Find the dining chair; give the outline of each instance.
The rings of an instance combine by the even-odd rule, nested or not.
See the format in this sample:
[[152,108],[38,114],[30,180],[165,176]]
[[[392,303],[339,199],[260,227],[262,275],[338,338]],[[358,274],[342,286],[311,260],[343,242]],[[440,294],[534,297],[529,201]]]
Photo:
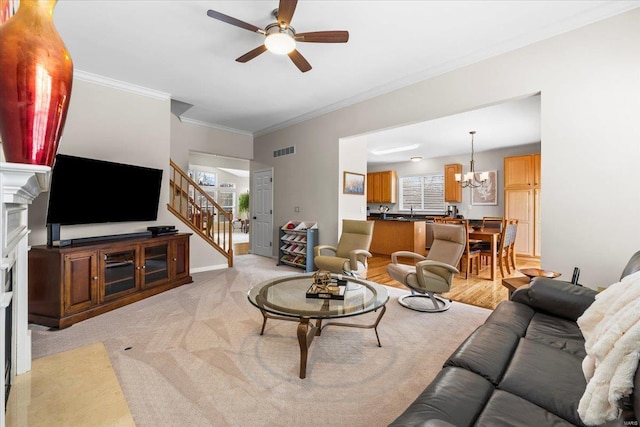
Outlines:
[[497,257],[498,263],[502,277],[505,277],[504,268],[506,267],[508,274],[512,274],[509,263],[509,248],[515,241],[515,237],[517,229],[517,223],[503,225],[499,239],[498,246],[494,255],[490,248],[480,250],[480,254],[482,258],[490,258],[492,255]]
[[480,253],[480,249],[472,248],[471,246],[469,237],[470,229],[469,221],[467,219],[453,218],[444,218],[443,221],[446,224],[459,224],[464,227],[466,239],[464,251],[460,263],[465,263],[465,279],[468,279],[470,273],[475,263],[476,275],[479,275]]
[[[482,229],[497,229],[501,233],[506,225],[506,219],[501,216],[484,216],[482,220]],[[476,244],[472,244],[472,247],[475,249],[486,252],[491,250],[490,246],[490,242],[484,242],[484,241]],[[481,257],[481,263],[488,259],[485,257]]]
[[513,226],[513,232],[512,230],[513,235],[510,243],[508,249],[508,257],[515,272],[516,268],[517,270],[516,264],[515,245],[516,241],[517,231],[518,219],[509,219],[507,226]]
[[505,224],[505,219],[504,217],[492,216],[484,216],[482,220],[482,228],[497,228],[501,231]]

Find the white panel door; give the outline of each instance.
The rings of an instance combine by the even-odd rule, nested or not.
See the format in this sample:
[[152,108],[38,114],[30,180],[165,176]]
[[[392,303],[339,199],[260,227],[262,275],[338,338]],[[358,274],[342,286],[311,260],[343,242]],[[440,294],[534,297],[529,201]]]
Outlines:
[[272,185],[273,179],[273,169],[256,171],[253,175],[252,192],[252,217],[250,226],[252,254],[271,257],[273,253],[272,241],[273,239],[273,191]]

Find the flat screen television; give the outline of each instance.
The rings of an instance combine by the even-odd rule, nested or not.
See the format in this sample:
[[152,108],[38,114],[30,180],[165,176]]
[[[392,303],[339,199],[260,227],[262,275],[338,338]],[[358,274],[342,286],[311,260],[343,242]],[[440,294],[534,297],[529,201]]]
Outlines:
[[155,221],[157,217],[163,170],[132,165],[59,154],[55,158],[52,174],[47,215],[47,224],[71,225],[116,222]]

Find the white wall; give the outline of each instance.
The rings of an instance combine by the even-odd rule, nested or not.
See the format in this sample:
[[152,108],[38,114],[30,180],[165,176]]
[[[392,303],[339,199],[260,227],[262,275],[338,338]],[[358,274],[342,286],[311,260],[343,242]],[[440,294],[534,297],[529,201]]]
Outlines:
[[[367,171],[366,158],[361,155],[366,150],[367,146],[366,139],[359,138],[344,141],[339,144],[339,179],[337,191],[338,193],[338,211],[336,216],[337,222],[337,234],[338,238],[341,233],[342,219],[366,220],[366,175]],[[344,171],[365,175],[365,189],[363,195],[347,194],[343,194],[344,182]]]
[[[166,209],[169,193],[169,158],[173,159],[182,169],[187,170],[190,150],[248,159],[253,157],[253,140],[251,136],[227,132],[196,125],[184,124],[170,113],[170,100],[168,96],[151,96],[147,93],[137,93],[127,90],[74,78],[74,84],[66,123],[59,149],[59,153],[150,167],[164,170],[157,222],[136,222],[67,226],[61,228],[62,239],[118,234],[143,231],[150,225],[174,225],[182,232],[192,232]],[[191,236],[191,270],[226,267],[226,259],[198,237]],[[46,216],[48,193],[44,193],[33,202],[29,212],[29,225],[32,231],[29,238],[30,245],[46,244]],[[86,177],[88,190],[84,188],[70,189],[78,192],[78,197],[86,198],[86,208],[91,210],[91,199],[100,195],[90,191],[90,177]]]
[[[149,167],[163,170],[162,185],[157,222],[131,222],[67,226],[61,226],[61,239],[67,239],[146,231],[147,226],[158,224],[176,224],[173,216],[164,209],[168,201],[169,164],[168,153],[170,148],[169,131],[169,99],[144,96],[76,79],[73,84],[72,94],[65,127],[60,143],[58,153]],[[31,245],[46,244],[46,215],[49,193],[43,193],[34,202],[29,211],[29,224],[32,231],[29,240]],[[91,177],[79,177],[78,187],[67,190],[76,192],[78,197],[85,200],[85,209],[92,210],[92,199],[100,197],[100,193],[91,190]]]
[[[640,194],[636,188],[636,170],[640,151],[640,56],[640,11],[637,9],[588,26],[377,97],[299,124],[256,138],[254,152],[256,161],[274,167],[274,216],[276,224],[283,222],[290,214],[278,208],[291,199],[305,199],[321,227],[320,243],[335,243],[337,234],[335,220],[338,201],[334,194],[340,179],[338,146],[341,138],[396,126],[450,115],[524,96],[541,93],[542,146],[542,267],[559,271],[569,279],[574,266],[581,267],[581,282],[591,286],[607,285],[616,281],[629,257],[640,248],[636,237],[640,235]],[[272,150],[296,143],[303,155],[293,159],[287,158],[271,159]]]
[[[172,114],[170,118],[171,128],[170,132],[171,138],[171,159],[181,168],[186,171],[189,163],[190,153],[197,152],[244,159],[253,159],[253,136],[228,132],[203,126],[183,123]],[[190,264],[193,271],[201,271],[213,268],[225,268],[227,264],[226,259],[202,239],[192,236],[191,241]]]

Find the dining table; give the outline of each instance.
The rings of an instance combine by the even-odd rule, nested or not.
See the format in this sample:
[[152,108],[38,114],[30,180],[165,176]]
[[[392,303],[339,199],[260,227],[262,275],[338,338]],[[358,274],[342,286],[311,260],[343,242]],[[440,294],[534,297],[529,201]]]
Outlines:
[[491,280],[496,280],[497,268],[497,254],[498,240],[501,233],[499,229],[495,228],[476,228],[474,227],[469,233],[468,239],[478,240],[490,243],[491,248],[490,265],[490,276]]

